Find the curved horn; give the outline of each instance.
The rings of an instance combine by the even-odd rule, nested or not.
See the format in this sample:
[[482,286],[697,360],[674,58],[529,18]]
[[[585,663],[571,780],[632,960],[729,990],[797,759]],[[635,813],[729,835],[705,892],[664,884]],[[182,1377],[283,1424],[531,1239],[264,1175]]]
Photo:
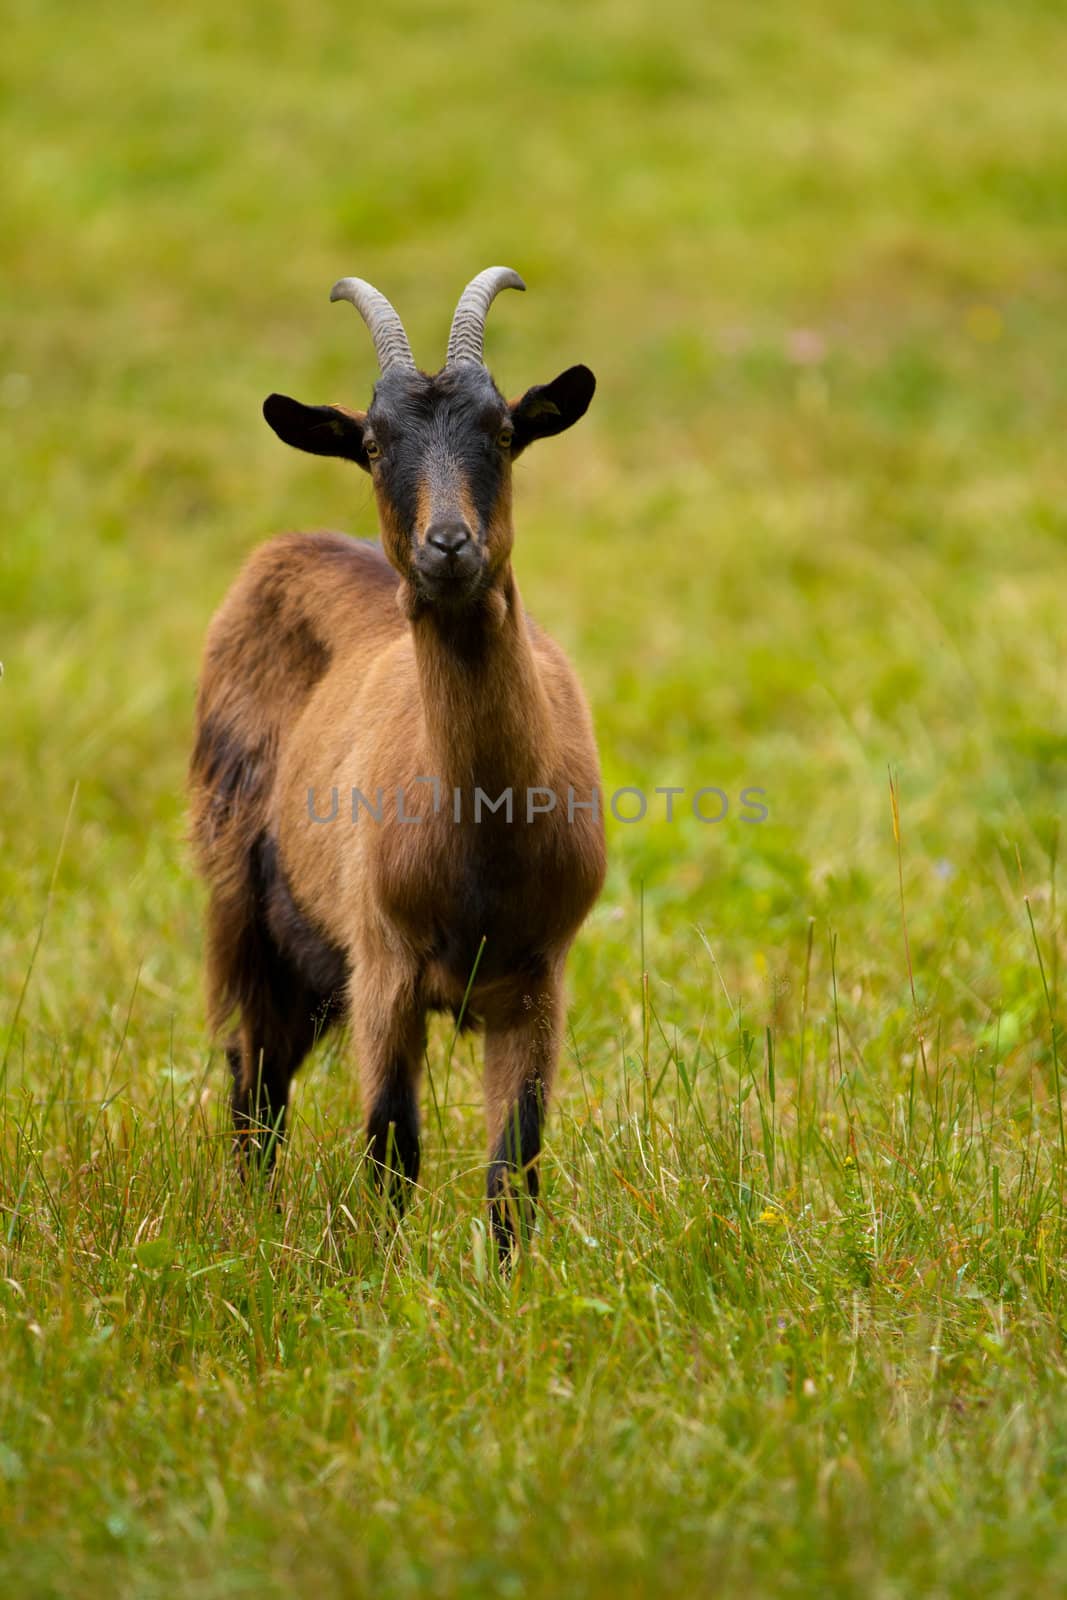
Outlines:
[[356,277],[346,277],[335,283],[330,294],[330,301],[347,300],[354,305],[363,318],[371,334],[382,375],[391,367],[398,366],[415,369],[416,365],[404,327],[396,311],[387,299],[369,283]]
[[446,367],[461,361],[483,362],[483,344],[486,318],[490,305],[498,293],[505,288],[525,289],[525,284],[516,272],[506,267],[494,266],[483,270],[467,285],[458,302],[451,327],[446,358]]

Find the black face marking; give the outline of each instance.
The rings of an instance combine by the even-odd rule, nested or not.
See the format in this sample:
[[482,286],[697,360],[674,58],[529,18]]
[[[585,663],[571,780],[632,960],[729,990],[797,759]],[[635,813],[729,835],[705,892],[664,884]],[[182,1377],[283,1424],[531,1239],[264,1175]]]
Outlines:
[[473,538],[483,545],[509,464],[509,452],[498,443],[502,430],[510,425],[510,412],[487,370],[472,363],[465,363],[431,377],[409,372],[389,372],[378,381],[368,416],[368,432],[383,452],[374,467],[376,482],[391,505],[399,527],[415,543],[427,532],[419,524],[420,512],[428,519],[466,518],[469,509],[477,525],[469,530]]

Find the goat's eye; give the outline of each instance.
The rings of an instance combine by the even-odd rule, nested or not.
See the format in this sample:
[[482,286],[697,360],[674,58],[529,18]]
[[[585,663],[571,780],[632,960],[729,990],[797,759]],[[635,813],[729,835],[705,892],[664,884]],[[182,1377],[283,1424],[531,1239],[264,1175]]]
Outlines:
[[380,447],[376,441],[372,439],[365,440],[365,452],[369,460],[373,461],[380,459],[382,452]]
[[507,449],[511,447],[514,435],[513,430],[510,426],[506,426],[497,434],[497,443],[500,448]]

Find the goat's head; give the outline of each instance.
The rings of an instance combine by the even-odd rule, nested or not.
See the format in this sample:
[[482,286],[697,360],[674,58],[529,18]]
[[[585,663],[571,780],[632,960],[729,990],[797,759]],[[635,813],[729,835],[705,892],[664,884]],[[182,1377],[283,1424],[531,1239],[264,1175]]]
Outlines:
[[565,431],[585,413],[596,387],[593,373],[584,366],[571,367],[547,384],[533,387],[510,405],[500,393],[483,361],[484,326],[489,306],[501,288],[525,288],[517,273],[497,266],[481,272],[466,288],[455,311],[444,368],[432,376],[417,369],[402,322],[386,298],[362,280],[348,277],[335,285],[330,299],[349,299],[359,310],[372,334],[381,370],[368,411],[358,413],[339,406],[309,406],[275,393],[264,402],[265,419],[284,442],[309,452],[352,459],[371,474],[378,504],[384,550],[419,604],[456,610],[475,604],[507,562],[512,544],[511,463],[535,439]]

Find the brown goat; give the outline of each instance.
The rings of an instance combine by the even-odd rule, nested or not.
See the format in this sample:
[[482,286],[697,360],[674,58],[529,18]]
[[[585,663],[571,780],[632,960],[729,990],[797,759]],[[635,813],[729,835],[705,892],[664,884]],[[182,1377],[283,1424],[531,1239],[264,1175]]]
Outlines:
[[352,300],[371,330],[382,373],[366,413],[269,396],[264,416],[285,443],[355,461],[372,475],[382,545],[331,533],[284,535],[256,550],[211,623],[202,668],[191,778],[192,838],[208,889],[207,976],[211,1024],[238,1023],[228,1046],[238,1143],[271,1165],[293,1075],[325,1025],[351,1017],[372,1168],[399,1204],[419,1168],[417,1084],[425,1048],[427,1011],[443,1009],[484,1030],[493,1230],[504,1253],[532,1219],[544,1113],[560,1043],[563,969],[570,944],[601,889],[605,867],[596,745],[585,699],[564,654],[524,612],[512,572],[511,463],[532,440],[563,431],[585,414],[595,388],[592,372],[578,365],[508,405],[481,360],[486,313],[501,287],[525,287],[509,269],[489,268],[468,284],[455,312],[445,366],[433,377],[417,369],[400,319],[384,297],[358,278],[341,280],[330,298]]

